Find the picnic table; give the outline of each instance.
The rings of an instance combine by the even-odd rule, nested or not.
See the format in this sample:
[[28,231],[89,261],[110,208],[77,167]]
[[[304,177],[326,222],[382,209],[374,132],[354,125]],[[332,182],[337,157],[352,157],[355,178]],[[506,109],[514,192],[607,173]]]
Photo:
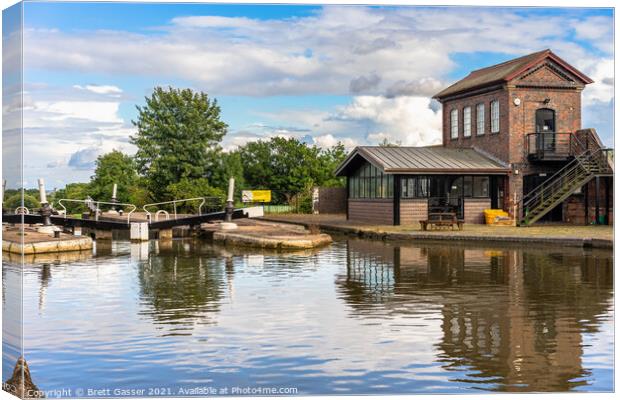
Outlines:
[[463,220],[457,219],[456,213],[450,212],[443,212],[439,213],[428,213],[428,219],[424,220],[420,220],[421,229],[425,231],[432,226],[441,228],[444,227],[451,227],[453,230],[455,226],[460,230],[462,230],[464,222]]

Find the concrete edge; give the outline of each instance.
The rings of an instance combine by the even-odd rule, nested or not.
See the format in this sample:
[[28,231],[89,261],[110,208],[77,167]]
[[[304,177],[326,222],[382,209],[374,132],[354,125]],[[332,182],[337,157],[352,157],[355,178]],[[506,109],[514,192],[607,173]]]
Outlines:
[[8,253],[30,255],[34,254],[53,253],[89,250],[93,248],[93,240],[89,237],[81,237],[73,239],[52,241],[43,241],[23,244],[3,239],[2,242],[2,249]]
[[331,237],[326,234],[317,234],[315,238],[284,239],[260,237],[227,231],[217,231],[213,233],[213,241],[230,245],[281,250],[306,250],[321,247],[331,243],[332,241]]
[[384,240],[405,240],[416,239],[426,241],[455,241],[459,242],[468,241],[513,243],[540,244],[551,244],[569,247],[595,248],[606,249],[613,249],[613,240],[588,238],[552,237],[543,237],[501,236],[491,237],[471,235],[460,235],[456,236],[450,235],[415,233],[402,233],[379,231],[372,231],[361,228],[320,223],[310,223],[298,221],[284,221],[273,218],[263,217],[260,220],[303,226],[308,227],[312,225],[328,231],[338,232],[368,238]]

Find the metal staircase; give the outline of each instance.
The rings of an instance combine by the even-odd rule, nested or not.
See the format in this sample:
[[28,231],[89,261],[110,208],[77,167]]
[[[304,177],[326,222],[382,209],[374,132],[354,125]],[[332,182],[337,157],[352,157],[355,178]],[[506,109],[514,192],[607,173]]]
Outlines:
[[523,217],[519,225],[526,226],[531,225],[565,200],[577,190],[597,176],[608,176],[613,174],[612,164],[610,160],[611,150],[597,146],[590,149],[587,140],[585,145],[581,142],[577,141],[575,146],[579,146],[578,153],[571,161],[540,185],[528,193],[522,200]]

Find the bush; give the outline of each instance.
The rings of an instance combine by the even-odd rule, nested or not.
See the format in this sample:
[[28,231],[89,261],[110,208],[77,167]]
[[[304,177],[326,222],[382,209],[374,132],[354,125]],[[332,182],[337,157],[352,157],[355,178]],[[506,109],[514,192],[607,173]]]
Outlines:
[[[4,203],[4,207],[8,210],[13,211],[22,205],[21,197],[21,193],[16,193],[8,198]],[[40,208],[40,204],[38,200],[33,196],[28,194],[24,194],[24,206],[32,212]]]

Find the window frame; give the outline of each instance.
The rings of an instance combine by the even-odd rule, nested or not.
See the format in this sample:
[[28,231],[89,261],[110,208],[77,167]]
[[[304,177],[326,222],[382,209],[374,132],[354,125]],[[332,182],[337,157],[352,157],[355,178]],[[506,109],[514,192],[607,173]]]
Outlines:
[[470,138],[472,135],[472,131],[471,127],[472,123],[471,116],[472,107],[471,106],[467,106],[463,108],[463,137],[466,138]]
[[[474,175],[472,181],[472,198],[490,198],[490,177],[487,175]],[[486,181],[486,195],[480,194],[483,192],[481,191],[477,193],[476,187],[480,184],[485,181]]]
[[[498,100],[494,100],[490,102],[490,133],[492,134],[496,134],[500,132],[500,105]],[[495,127],[494,122],[496,122],[496,126]],[[494,109],[494,105],[496,109],[495,111]]]
[[476,134],[477,136],[481,136],[485,134],[485,104],[483,103],[478,103],[476,106]]
[[453,108],[450,112],[450,138],[451,140],[455,140],[459,138],[459,122],[458,124],[459,115],[458,108]]

